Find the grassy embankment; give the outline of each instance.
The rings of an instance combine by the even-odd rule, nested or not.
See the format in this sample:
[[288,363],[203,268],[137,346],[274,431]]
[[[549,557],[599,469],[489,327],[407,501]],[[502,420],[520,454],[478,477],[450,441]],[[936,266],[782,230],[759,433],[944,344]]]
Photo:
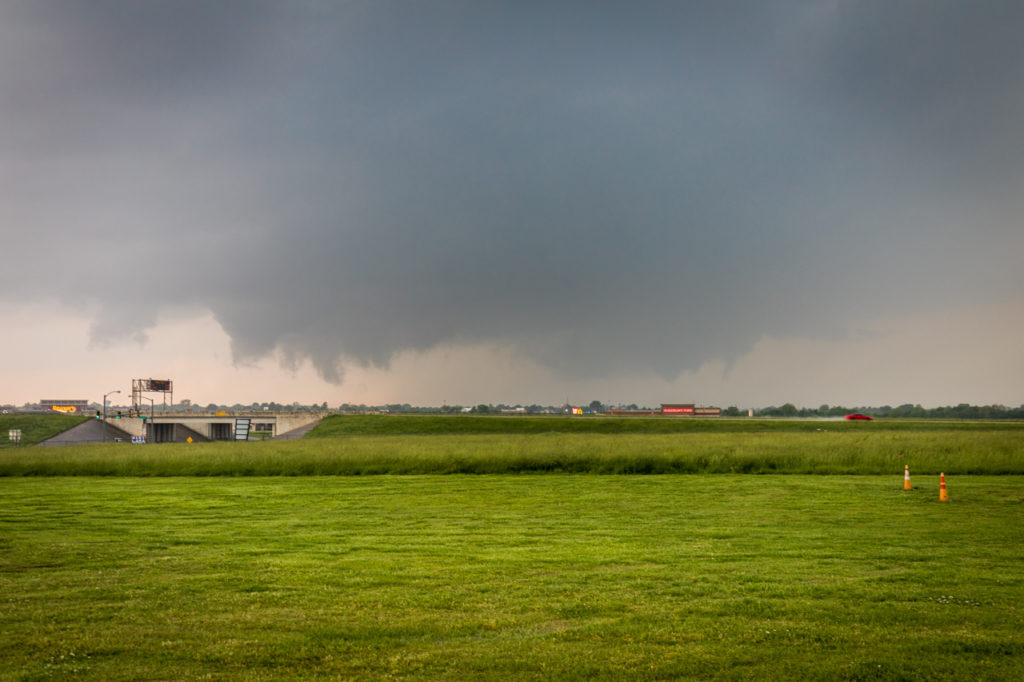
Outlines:
[[391,415],[338,415],[325,418],[308,436],[325,437],[356,435],[436,435],[577,433],[620,434],[761,433],[817,433],[821,431],[863,433],[882,431],[897,433],[939,431],[1007,431],[1024,432],[1024,421],[878,420],[870,422],[847,421],[841,418],[831,419],[688,418],[684,417],[553,416],[427,415],[406,414]]
[[[37,444],[87,420],[88,417],[70,415],[10,414],[0,416],[0,449],[11,447],[22,447]],[[9,440],[9,432],[12,428],[22,430],[21,443],[17,445]]]
[[0,476],[43,475],[213,476],[426,474],[579,473],[614,474],[719,473],[854,474],[899,474],[907,464],[914,475],[1024,474],[1024,422],[967,422],[901,421],[858,423],[835,421],[643,419],[635,418],[353,416],[327,418],[305,440],[281,442],[144,445],[96,444],[48,449],[31,448],[7,452],[0,462]]
[[952,477],[949,503],[938,503],[934,484],[904,493],[898,476],[476,476],[244,478],[7,478],[0,481],[0,622],[0,680],[325,679],[1020,679],[1024,670],[1024,477]]

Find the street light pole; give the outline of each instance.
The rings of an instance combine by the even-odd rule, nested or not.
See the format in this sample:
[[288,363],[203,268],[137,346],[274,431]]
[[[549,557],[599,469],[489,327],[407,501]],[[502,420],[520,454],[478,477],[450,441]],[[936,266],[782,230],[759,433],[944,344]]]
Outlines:
[[148,400],[151,404],[151,409],[149,431],[153,437],[152,439],[146,439],[151,441],[156,443],[155,416],[155,407],[154,399],[147,396],[139,396],[143,399]]
[[105,394],[103,398],[103,442],[105,443],[107,440],[107,418],[106,414],[107,398],[109,395],[117,393],[118,394],[122,392],[119,390],[115,390]]

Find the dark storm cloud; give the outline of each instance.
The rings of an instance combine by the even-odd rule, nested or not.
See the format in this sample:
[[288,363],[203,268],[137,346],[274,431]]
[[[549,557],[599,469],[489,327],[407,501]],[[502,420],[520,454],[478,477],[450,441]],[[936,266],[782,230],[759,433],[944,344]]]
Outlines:
[[1019,133],[1022,104],[1021,79],[1024,74],[1024,45],[1017,37],[1024,18],[1024,7],[1012,2],[985,2],[974,4],[944,1],[897,3],[839,3],[833,11],[819,15],[813,40],[804,54],[808,78],[804,86],[832,100],[832,106],[845,111],[851,126],[885,137],[885,141],[922,162],[936,163],[941,171],[963,182],[977,181],[993,181],[993,175],[1018,170],[1024,143]]
[[1021,177],[1022,49],[1012,30],[1024,17],[1016,3],[471,3],[32,3],[7,8],[0,50],[5,242],[29,254],[2,277],[7,293],[31,294],[43,268],[59,290],[80,289],[98,306],[97,337],[137,333],[169,305],[212,309],[241,359],[278,350],[293,360],[310,357],[324,376],[339,378],[338,356],[383,363],[396,351],[453,342],[503,341],[572,376],[651,370],[670,377],[707,359],[735,357],[763,334],[834,335],[862,315],[903,312],[941,299],[1021,285],[1011,264],[1022,248],[1012,178]]

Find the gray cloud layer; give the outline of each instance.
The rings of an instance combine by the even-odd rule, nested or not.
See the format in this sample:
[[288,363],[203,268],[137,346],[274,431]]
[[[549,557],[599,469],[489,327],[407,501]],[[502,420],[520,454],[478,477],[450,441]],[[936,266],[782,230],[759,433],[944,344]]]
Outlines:
[[451,342],[506,341],[572,377],[648,371],[671,377],[708,359],[736,357],[763,334],[838,335],[850,321],[983,297],[1021,298],[1023,246],[1019,192],[1024,163],[1024,4],[1004,2],[493,3],[54,2],[19,2],[0,8],[0,220],[9,261],[0,277],[4,296],[82,295],[98,308],[97,338],[139,333],[167,307],[209,308],[230,335],[238,358],[258,357],[276,349],[295,359],[310,357],[325,377],[340,378],[339,357],[384,364],[395,352]]

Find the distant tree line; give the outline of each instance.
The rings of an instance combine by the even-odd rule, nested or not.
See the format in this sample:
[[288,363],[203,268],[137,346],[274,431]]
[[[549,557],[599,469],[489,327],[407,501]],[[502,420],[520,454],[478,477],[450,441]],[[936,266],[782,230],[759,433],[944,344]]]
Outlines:
[[[957,405],[932,408],[925,408],[918,404],[904,404],[894,407],[887,405],[879,407],[853,407],[821,405],[817,408],[798,408],[790,402],[780,406],[771,406],[754,411],[756,416],[784,417],[834,417],[854,413],[861,413],[884,418],[931,418],[954,419],[1024,419],[1024,405],[1013,408],[1001,405],[976,406],[963,403]],[[740,411],[735,407],[728,407],[721,413],[725,416],[740,416]]]

